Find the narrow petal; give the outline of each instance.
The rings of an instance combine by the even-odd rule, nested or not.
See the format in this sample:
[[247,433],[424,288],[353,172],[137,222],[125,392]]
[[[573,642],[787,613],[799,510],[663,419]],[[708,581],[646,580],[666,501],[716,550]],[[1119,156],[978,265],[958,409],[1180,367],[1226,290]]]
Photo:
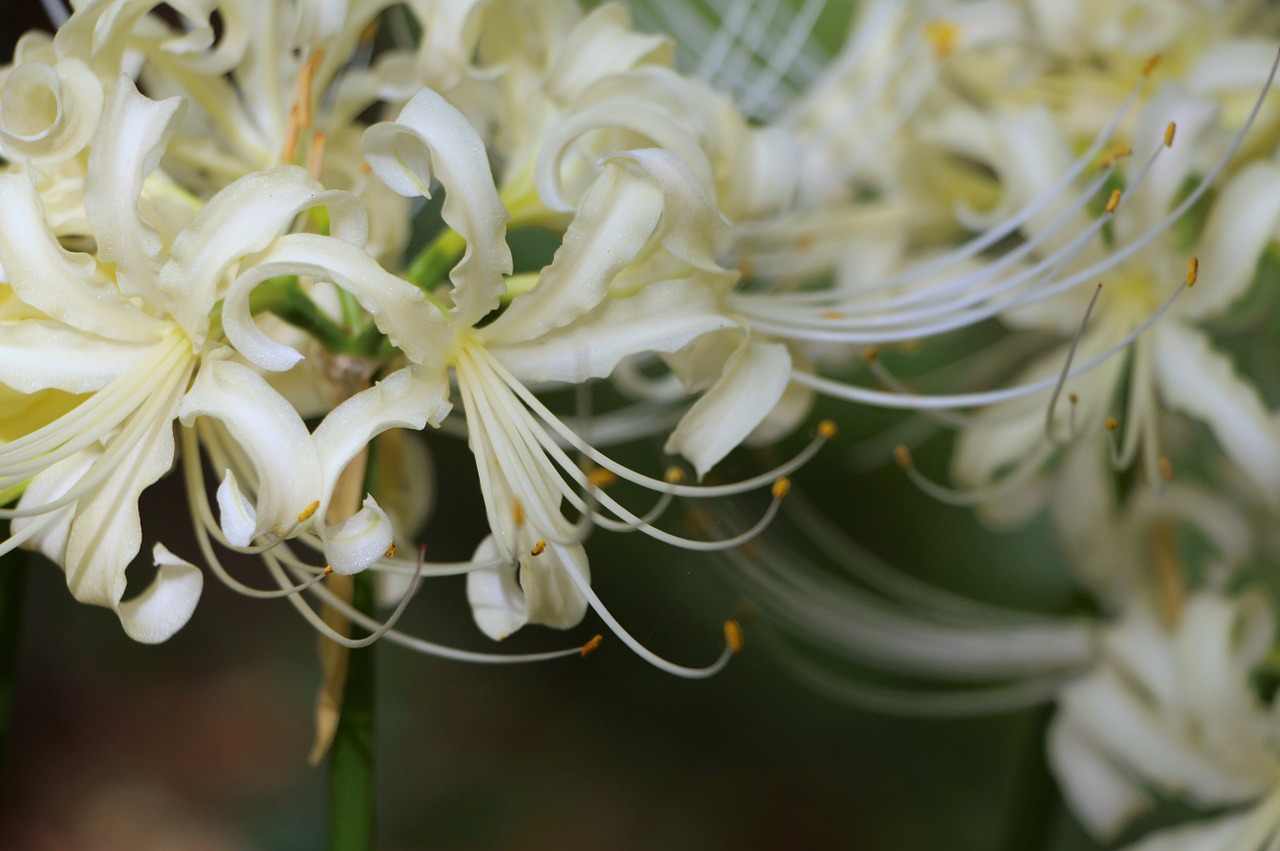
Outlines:
[[117,285],[126,297],[140,297],[151,305],[163,304],[156,283],[156,277],[162,262],[162,240],[154,227],[142,215],[139,205],[145,179],[156,167],[175,128],[184,103],[179,97],[157,102],[141,95],[128,77],[121,76],[110,93],[89,159],[84,190],[85,210],[97,241],[99,260],[116,265]]
[[326,191],[304,168],[284,166],[244,176],[215,195],[174,241],[168,261],[160,272],[159,285],[169,302],[169,311],[196,342],[203,341],[208,329],[209,313],[222,293],[218,289],[225,271],[237,260],[262,250],[291,225],[297,214],[321,205],[329,210],[330,232],[333,237],[362,246],[367,235],[367,218],[357,197],[345,191]]
[[0,84],[0,155],[11,160],[42,164],[58,162],[79,153],[93,136],[102,112],[103,99],[102,84],[83,62],[74,58],[64,58],[52,66],[39,62],[22,63],[13,68]]
[[[292,406],[256,372],[243,365],[226,359],[231,352],[223,350],[205,359],[178,412],[183,424],[191,427],[198,417],[209,417],[220,421],[251,463],[258,486],[255,496],[253,537],[269,532],[281,534],[297,525],[299,515],[322,495],[321,467],[310,433]],[[241,506],[222,520],[224,531],[242,541],[236,526],[247,514]],[[219,488],[219,501],[234,506],[243,501],[233,477],[229,491]]]
[[375,125],[365,132],[362,148],[373,170],[390,188],[403,195],[429,197],[432,179],[438,180],[447,194],[441,212],[444,222],[466,240],[466,251],[449,275],[454,287],[454,319],[464,327],[472,325],[497,308],[506,286],[502,276],[512,273],[512,258],[506,243],[506,223],[509,216],[498,195],[483,142],[463,114],[431,89],[423,89],[406,105],[395,122]]
[[692,463],[700,477],[738,445],[763,421],[782,397],[790,378],[792,358],[784,344],[748,341],[730,358],[719,381],[696,402],[681,420],[664,447],[665,452],[684,455]]
[[1238,374],[1227,357],[1213,349],[1203,333],[1168,318],[1153,329],[1156,372],[1163,401],[1169,407],[1207,423],[1225,452],[1258,487],[1272,506],[1280,504],[1280,430],[1273,415],[1267,410],[1256,388]]
[[154,346],[138,343],[122,342],[84,333],[58,322],[27,319],[10,324],[0,324],[0,382],[25,394],[53,388],[72,393],[85,393],[100,389],[148,354]]
[[391,521],[370,495],[365,497],[361,510],[354,515],[338,523],[326,527],[324,531],[324,550],[327,562],[339,574],[352,574],[363,570],[384,556],[393,543],[394,531]]
[[338,239],[311,234],[291,234],[279,238],[229,287],[223,307],[224,327],[229,341],[256,366],[273,371],[285,371],[302,359],[300,352],[266,334],[255,323],[250,312],[250,295],[255,286],[275,276],[296,275],[331,282],[352,294],[384,333],[415,364],[444,364],[444,349],[452,344],[454,335],[445,317],[418,288],[384,270],[364,249]]
[[[524,595],[517,578],[517,569],[515,564],[502,564],[495,567],[473,570],[468,573],[466,585],[467,597],[477,626],[491,639],[503,640],[528,622],[528,614]],[[493,536],[489,535],[481,543],[473,555],[473,560],[479,562],[488,561],[499,557],[498,547]]]
[[1198,246],[1201,285],[1187,293],[1178,308],[1179,315],[1192,319],[1201,319],[1219,315],[1246,293],[1253,282],[1262,253],[1276,234],[1280,219],[1280,168],[1271,162],[1259,162],[1248,165],[1227,184],[1214,202]]
[[646,352],[675,352],[705,333],[735,326],[734,322],[720,312],[715,293],[704,283],[694,280],[675,280],[653,284],[631,298],[609,301],[601,308],[567,327],[527,342],[511,345],[492,344],[491,351],[514,375],[525,381],[557,381],[579,383],[591,378],[608,377],[623,357]]
[[639,254],[652,235],[662,214],[663,196],[662,189],[646,176],[617,165],[605,169],[584,198],[580,212],[571,223],[551,265],[544,269],[537,285],[533,290],[514,299],[508,309],[490,325],[479,332],[479,336],[491,344],[518,343],[533,339],[546,332],[570,323],[597,305],[606,295],[613,277]]
[[151,584],[140,594],[119,604],[116,611],[126,632],[130,638],[141,643],[154,644],[166,641],[187,623],[194,611],[202,591],[203,575],[196,566],[172,554],[163,545],[156,543],[152,555],[158,571]]
[[24,303],[72,327],[110,339],[153,342],[163,331],[164,324],[145,316],[132,305],[120,299],[113,283],[99,276],[92,255],[69,252],[62,248],[47,225],[34,185],[25,173],[0,174],[0,265],[14,294]]

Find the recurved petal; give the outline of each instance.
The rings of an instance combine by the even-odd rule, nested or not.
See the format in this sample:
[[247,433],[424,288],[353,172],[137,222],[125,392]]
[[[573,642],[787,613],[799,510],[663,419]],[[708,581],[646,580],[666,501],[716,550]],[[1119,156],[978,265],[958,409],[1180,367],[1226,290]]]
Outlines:
[[1259,261],[1268,243],[1275,237],[1280,219],[1280,166],[1270,162],[1257,162],[1246,167],[1228,183],[1214,202],[1198,245],[1199,277],[1203,284],[1186,293],[1177,309],[1180,316],[1198,319],[1219,315],[1245,294],[1254,279]]
[[1056,778],[1076,814],[1092,834],[1105,838],[1112,837],[1137,815],[1152,806],[1152,800],[1135,780],[1109,759],[1071,719],[1060,715],[1051,726],[1048,744],[1048,757]]
[[108,339],[153,342],[164,330],[164,323],[143,315],[131,304],[121,299],[112,283],[97,274],[95,261],[90,255],[69,252],[62,248],[46,223],[41,204],[31,180],[25,173],[0,174],[0,265],[15,296],[26,304],[67,325]]
[[223,275],[234,262],[262,250],[287,229],[298,214],[315,207],[328,208],[331,237],[362,246],[367,236],[367,217],[357,196],[345,191],[328,191],[304,169],[296,166],[282,166],[244,176],[217,193],[175,239],[167,262],[160,271],[159,284],[171,313],[195,341],[202,342],[208,330],[209,314],[219,296]]
[[194,611],[202,591],[203,575],[196,566],[174,555],[158,542],[153,548],[153,558],[157,573],[151,584],[141,593],[119,604],[116,609],[126,634],[139,643],[154,644],[166,641],[187,623]]
[[41,164],[56,162],[78,154],[92,137],[102,111],[103,97],[102,84],[82,61],[68,57],[51,66],[38,61],[18,64],[0,84],[0,154],[13,161],[27,161]]
[[1203,333],[1168,317],[1153,329],[1156,373],[1162,399],[1166,405],[1208,424],[1224,451],[1257,486],[1272,505],[1280,504],[1280,429],[1273,414],[1267,410],[1256,388],[1238,374],[1228,358],[1211,347]]
[[730,358],[720,379],[690,408],[666,442],[664,451],[685,456],[694,466],[700,477],[745,439],[766,417],[780,400],[790,379],[791,358],[785,344],[747,341]]
[[441,212],[443,220],[466,241],[466,251],[449,275],[453,284],[454,320],[466,327],[474,324],[497,307],[506,286],[502,276],[512,273],[512,258],[506,243],[506,223],[509,216],[498,195],[483,142],[463,114],[431,89],[422,89],[408,103],[394,122],[375,125],[365,132],[362,148],[373,170],[389,187],[403,195],[429,197],[432,179],[438,180],[447,193]]
[[580,623],[588,607],[588,600],[568,573],[571,568],[589,582],[589,565],[584,548],[580,545],[565,545],[550,543],[536,556],[531,554],[537,546],[536,540],[531,548],[521,555],[519,578],[524,595],[528,622],[560,629],[568,629]]
[[607,165],[581,203],[580,213],[572,220],[550,266],[544,269],[534,290],[515,298],[507,310],[491,324],[477,333],[491,346],[526,342],[568,324],[595,307],[604,298],[615,275],[638,256],[654,232],[663,213],[663,190],[647,175],[616,163]]
[[444,348],[453,344],[454,334],[442,312],[428,302],[422,290],[389,273],[358,246],[334,238],[311,234],[292,234],[278,238],[228,289],[223,308],[223,321],[228,340],[250,361],[268,371],[285,371],[302,359],[300,352],[266,334],[256,325],[250,311],[250,295],[255,287],[274,276],[298,275],[331,282],[352,294],[384,333],[415,364],[443,364]]
[[[528,613],[523,592],[518,581],[516,565],[503,563],[493,567],[473,570],[468,573],[466,587],[468,600],[477,626],[489,637],[495,640],[503,640],[528,622]],[[493,536],[489,535],[481,543],[473,555],[473,561],[482,562],[499,558],[498,546]]]
[[[430,371],[409,367],[399,370],[371,387],[352,396],[328,414],[314,432],[313,438],[324,484],[316,517],[325,518],[335,485],[343,469],[379,434],[391,428],[421,429],[429,422],[435,427],[450,410],[448,377],[442,364],[438,370]],[[321,535],[328,536],[328,531],[322,529]]]
[[323,533],[325,558],[336,573],[350,574],[362,571],[384,556],[393,543],[394,531],[391,521],[372,496],[366,496],[359,512],[336,524],[326,526]]
[[[227,359],[231,351],[223,349],[205,358],[190,390],[182,400],[178,413],[184,425],[191,426],[198,417],[210,417],[220,421],[251,463],[259,486],[251,501],[253,524],[251,539],[268,532],[284,534],[296,526],[304,509],[321,498],[322,482],[319,459],[310,433],[292,406],[253,369]],[[242,522],[250,516],[244,496],[240,493],[234,476],[219,488],[219,505],[235,509],[220,520],[226,535],[238,545],[245,545]]]
[[128,76],[120,76],[110,93],[89,159],[84,188],[85,210],[97,241],[99,260],[116,265],[117,284],[124,296],[141,298],[156,308],[164,304],[155,280],[162,262],[163,243],[154,226],[143,217],[139,205],[144,180],[157,166],[184,105],[179,97],[157,102],[140,94]]
[[621,359],[630,355],[648,352],[674,352],[702,335],[716,330],[733,327],[735,323],[720,312],[715,293],[704,283],[695,279],[664,281],[653,284],[630,298],[609,301],[600,308],[569,326],[529,341],[508,346],[495,341],[490,350],[513,374],[525,381],[557,381],[577,383],[610,375]]

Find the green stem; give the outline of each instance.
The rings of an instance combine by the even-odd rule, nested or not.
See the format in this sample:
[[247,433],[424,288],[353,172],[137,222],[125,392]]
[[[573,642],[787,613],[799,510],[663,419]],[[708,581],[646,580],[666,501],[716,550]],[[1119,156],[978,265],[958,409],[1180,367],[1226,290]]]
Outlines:
[[[374,768],[375,734],[375,646],[350,650],[340,718],[331,748],[329,784],[329,848],[333,851],[371,851],[374,847],[376,802]],[[373,573],[366,571],[354,577],[353,605],[363,613],[373,615]]]
[[418,253],[409,264],[405,274],[405,278],[426,292],[446,276],[466,250],[466,244],[463,238],[454,230],[446,228]]
[[[329,766],[329,851],[370,851],[374,848],[376,804],[375,775],[375,730],[376,686],[375,645],[349,650],[340,717],[331,747]],[[353,577],[352,606],[369,617],[375,616],[376,579],[373,571],[366,570]],[[377,460],[372,443],[367,451],[364,489],[370,491],[376,479]]]
[[[25,552],[15,550],[0,557],[0,766],[3,766],[9,738],[20,644],[22,615],[28,556]],[[5,522],[0,525],[0,530],[7,538],[9,524]]]

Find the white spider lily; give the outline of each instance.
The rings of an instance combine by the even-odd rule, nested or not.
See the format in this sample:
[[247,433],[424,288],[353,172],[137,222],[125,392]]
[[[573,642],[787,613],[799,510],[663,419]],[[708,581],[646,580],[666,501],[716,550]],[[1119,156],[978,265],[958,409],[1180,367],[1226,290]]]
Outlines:
[[[229,538],[242,545],[263,534],[280,536],[307,524],[307,508],[332,487],[330,447],[317,447],[293,409],[254,372],[227,359],[229,353],[210,334],[210,316],[225,287],[224,274],[267,246],[305,209],[327,205],[335,235],[359,243],[365,223],[353,196],[325,191],[301,169],[289,167],[251,175],[229,186],[191,218],[188,205],[151,194],[151,174],[180,103],[149,101],[122,77],[109,97],[90,157],[84,201],[97,256],[65,251],[49,230],[31,179],[24,173],[0,174],[0,261],[9,289],[29,311],[4,324],[0,381],[24,394],[61,391],[84,399],[67,412],[0,445],[0,488],[26,487],[18,506],[2,513],[14,519],[13,534],[0,549],[36,545],[64,568],[76,599],[114,608],[131,637],[145,641],[163,641],[188,618],[200,592],[199,570],[165,555],[155,588],[124,604],[125,569],[140,547],[139,493],[170,469],[174,459],[173,422],[213,416],[229,424],[262,483],[255,504],[245,500],[230,472],[219,493]],[[355,545],[356,538],[390,539],[389,530],[357,532],[345,526],[319,530],[331,540],[334,569],[357,571],[379,556]],[[371,505],[364,520],[381,514]],[[178,232],[169,240],[162,228]]]
[[[1115,246],[1095,245],[1086,249],[1079,262],[1103,283],[1096,314],[1079,341],[1079,356],[1089,358],[1133,336],[1168,299],[1199,279],[1202,283],[1170,304],[1161,319],[1135,341],[1127,374],[1127,398],[1115,412],[1125,434],[1112,453],[1116,466],[1128,466],[1141,450],[1148,482],[1161,479],[1159,424],[1162,410],[1178,411],[1208,424],[1226,453],[1273,503],[1280,499],[1280,428],[1253,386],[1213,346],[1202,328],[1247,293],[1263,250],[1280,225],[1280,170],[1272,163],[1251,163],[1227,183],[1213,203],[1203,230],[1189,249],[1180,249],[1172,236],[1159,236],[1172,211],[1186,208],[1173,194],[1195,173],[1195,138],[1213,115],[1210,107],[1166,87],[1144,112],[1134,144],[1149,147],[1166,132],[1166,120],[1175,119],[1180,139],[1132,196],[1115,223]],[[971,487],[991,481],[997,469],[1030,457],[1044,444],[1046,396],[1041,407],[1000,405],[964,432],[953,467],[958,481]],[[1010,187],[1023,186],[1035,196],[1057,167],[1045,160],[1063,161],[1063,144],[1045,115],[1003,121],[1004,137],[1037,152],[1040,165],[1030,168],[1031,159],[1009,158]],[[1080,427],[1099,435],[1124,373],[1114,362],[1071,383],[1074,402],[1069,415]],[[1017,327],[1040,327],[1067,334],[1082,312],[1084,292],[1075,290],[1008,312],[1007,319]],[[1023,378],[1036,378],[1061,367],[1063,351],[1031,366]],[[1066,431],[1065,413],[1049,427]]]
[[1069,803],[1092,833],[1108,839],[1152,804],[1151,789],[1206,807],[1259,802],[1253,811],[1199,830],[1221,838],[1220,844],[1162,844],[1153,837],[1145,847],[1230,848],[1250,851],[1266,846],[1265,838],[1280,829],[1280,811],[1273,793],[1280,778],[1280,757],[1276,750],[1276,715],[1253,693],[1248,675],[1267,652],[1274,634],[1274,617],[1268,600],[1251,594],[1234,599],[1204,592],[1190,597],[1176,627],[1165,628],[1150,608],[1139,602],[1103,636],[1099,669],[1065,689],[1049,736],[1049,758]]
[[[315,276],[335,282],[358,298],[411,364],[337,408],[315,434],[320,442],[331,420],[377,418],[407,408],[436,425],[450,409],[450,370],[457,383],[492,534],[481,546],[467,588],[479,625],[492,637],[501,638],[528,622],[568,628],[592,605],[633,648],[669,671],[704,676],[709,670],[681,668],[654,657],[612,620],[590,587],[582,541],[591,523],[607,529],[639,530],[670,543],[706,550],[734,545],[759,529],[719,542],[688,541],[652,526],[653,513],[640,517],[597,488],[561,446],[564,442],[613,475],[658,491],[660,511],[673,496],[717,496],[760,487],[803,462],[807,452],[778,472],[735,485],[700,487],[646,478],[606,458],[570,431],[524,386],[526,381],[580,382],[609,375],[621,359],[636,353],[674,351],[702,334],[734,325],[718,312],[714,286],[724,275],[710,256],[708,232],[718,220],[696,218],[703,209],[695,181],[673,156],[661,151],[635,151],[610,159],[585,195],[552,264],[493,321],[480,325],[500,305],[512,263],[505,242],[506,213],[496,191],[482,144],[464,116],[436,93],[425,89],[408,104],[397,122],[373,127],[364,144],[373,169],[394,189],[408,195],[426,194],[435,178],[445,188],[444,222],[465,240],[467,250],[452,272],[448,308],[377,266],[365,253],[336,241],[298,235],[282,238],[251,273],[231,286],[223,313],[228,337],[246,357],[266,369],[288,368],[299,355],[264,336],[247,311],[248,292],[280,263],[313,262]],[[581,515],[577,521],[564,516],[565,504]]]

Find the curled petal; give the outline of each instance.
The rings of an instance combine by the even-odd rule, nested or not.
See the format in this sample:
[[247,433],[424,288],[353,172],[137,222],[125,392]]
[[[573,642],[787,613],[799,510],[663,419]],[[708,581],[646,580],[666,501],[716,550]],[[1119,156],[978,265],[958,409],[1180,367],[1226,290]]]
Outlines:
[[202,591],[203,575],[196,566],[172,554],[161,544],[157,543],[152,551],[157,573],[151,584],[140,594],[119,604],[116,611],[126,632],[130,638],[141,643],[152,644],[166,641],[187,623],[194,611]]
[[329,565],[337,573],[350,574],[362,571],[385,554],[393,542],[394,532],[391,521],[371,496],[366,496],[360,511],[343,521],[326,527],[324,531],[324,552]]
[[80,152],[92,137],[102,112],[103,96],[101,83],[83,62],[73,58],[66,58],[51,66],[40,62],[23,63],[14,68],[0,85],[0,155],[11,160],[43,164],[61,161]]
[[[531,530],[525,528],[520,531],[518,564],[507,564],[468,572],[467,595],[476,623],[484,633],[495,640],[502,640],[526,624],[539,624],[561,629],[571,628],[581,622],[589,603],[567,571],[574,568],[584,577],[589,577],[589,566],[584,549],[579,545],[547,544],[536,556],[531,554],[537,543]],[[476,551],[472,560],[485,561],[499,558],[499,548],[493,537],[488,535]]]
[[526,381],[560,381],[577,383],[610,375],[620,360],[630,355],[648,352],[674,352],[706,333],[735,326],[734,322],[720,312],[715,294],[706,284],[695,279],[656,282],[630,298],[609,301],[601,308],[567,327],[526,342],[508,346],[494,343],[491,351],[517,377]]
[[551,265],[543,270],[538,284],[533,290],[514,299],[506,312],[478,333],[492,344],[518,343],[533,339],[546,332],[570,323],[593,308],[604,298],[615,275],[636,258],[653,234],[663,213],[663,191],[652,179],[619,166],[606,168],[583,200],[580,214],[573,219]]
[[264,249],[290,226],[297,215],[314,207],[328,207],[331,236],[361,246],[367,235],[367,218],[357,197],[345,191],[326,191],[305,169],[295,166],[283,166],[243,176],[215,195],[176,238],[159,276],[159,287],[169,301],[169,311],[195,341],[202,342],[209,329],[209,313],[220,296],[221,276],[238,260]]
[[155,228],[142,217],[139,206],[144,180],[157,167],[184,103],[179,97],[157,102],[141,95],[128,77],[121,76],[112,91],[90,155],[84,191],[86,213],[97,241],[100,260],[117,265],[117,285],[125,296],[140,297],[153,306],[163,304],[155,281],[161,264],[162,240]]
[[254,364],[269,371],[285,371],[303,358],[296,350],[261,331],[250,314],[250,294],[255,286],[275,276],[298,275],[331,282],[352,294],[384,333],[412,362],[422,364],[443,363],[442,347],[451,343],[454,335],[441,312],[428,302],[423,291],[382,269],[363,249],[338,239],[311,234],[291,234],[279,238],[229,287],[223,307],[224,327],[229,341]]
[[687,412],[669,438],[664,448],[667,453],[684,455],[694,466],[700,478],[744,439],[766,418],[782,397],[791,375],[791,357],[784,344],[747,341],[730,358],[720,379]]
[[[190,427],[198,417],[210,417],[220,421],[249,459],[258,488],[252,507],[240,492],[236,477],[228,476],[218,490],[218,501],[224,512],[220,522],[229,540],[241,547],[263,533],[285,534],[299,524],[299,515],[322,495],[320,463],[310,433],[292,406],[252,369],[226,359],[231,353],[224,349],[206,358],[193,385],[184,398],[178,412],[183,423]],[[244,524],[252,519],[253,525],[246,540]]]
[[438,179],[447,194],[441,212],[444,222],[466,240],[466,251],[449,275],[454,287],[454,320],[466,327],[474,324],[497,307],[506,286],[502,276],[512,273],[512,258],[505,240],[508,213],[499,198],[482,140],[463,114],[431,89],[423,89],[409,101],[395,122],[375,125],[364,133],[363,150],[374,171],[391,188],[402,195],[430,197],[431,180]]
[[14,294],[24,303],[69,326],[108,339],[151,343],[164,332],[165,323],[148,317],[120,298],[113,283],[97,275],[95,260],[89,254],[71,253],[62,248],[47,225],[32,181],[24,173],[0,174],[0,265]]

